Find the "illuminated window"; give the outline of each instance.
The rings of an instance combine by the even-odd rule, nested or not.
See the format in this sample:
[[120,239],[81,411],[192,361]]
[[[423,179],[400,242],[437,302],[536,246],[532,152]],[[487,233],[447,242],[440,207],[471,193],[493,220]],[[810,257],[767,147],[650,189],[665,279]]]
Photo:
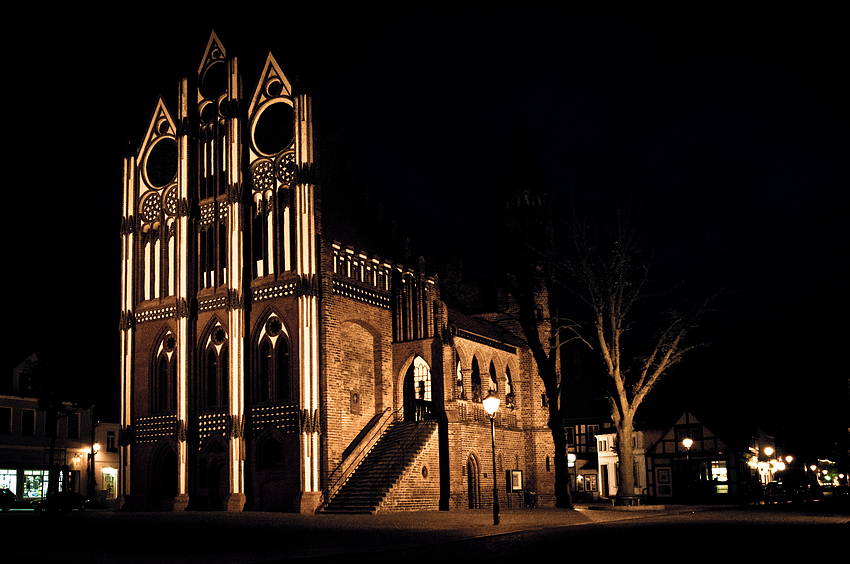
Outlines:
[[727,469],[725,460],[713,460],[711,463],[711,480],[719,482],[727,482],[728,480]]
[[117,499],[117,475],[118,471],[114,468],[104,467],[102,474],[102,483],[105,490],[107,499]]
[[[23,498],[41,498],[46,497],[49,486],[49,471],[45,470],[24,470],[24,489]],[[57,486],[57,491],[63,491],[63,484],[60,476]]]
[[433,419],[432,398],[432,386],[430,368],[426,361],[421,356],[416,356],[407,371],[404,382],[405,410],[405,419],[411,421],[421,421]]
[[414,361],[414,387],[417,399],[429,402],[432,400],[431,393],[431,378],[429,366],[422,358],[417,356]]
[[17,470],[13,469],[0,469],[0,488],[5,488],[10,490],[17,493]]

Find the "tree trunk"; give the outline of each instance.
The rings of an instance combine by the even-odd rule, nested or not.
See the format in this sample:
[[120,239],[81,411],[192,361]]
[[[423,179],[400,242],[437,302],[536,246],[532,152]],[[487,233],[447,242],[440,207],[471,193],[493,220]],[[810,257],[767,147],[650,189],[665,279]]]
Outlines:
[[552,408],[552,401],[550,398],[550,416],[548,425],[552,433],[554,445],[555,489],[556,507],[573,509],[571,496],[567,452],[567,441],[560,415],[560,411],[557,407]]
[[629,416],[618,418],[615,424],[617,433],[619,465],[618,470],[618,486],[616,500],[616,505],[627,505],[626,499],[635,496],[635,485],[634,474],[635,458],[633,440],[633,419]]

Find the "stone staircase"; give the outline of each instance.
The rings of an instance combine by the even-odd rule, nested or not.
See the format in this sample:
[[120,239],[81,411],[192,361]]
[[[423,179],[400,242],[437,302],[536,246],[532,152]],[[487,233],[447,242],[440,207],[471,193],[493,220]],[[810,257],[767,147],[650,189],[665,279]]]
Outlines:
[[344,484],[330,500],[320,512],[328,514],[375,514],[389,492],[427,443],[437,426],[436,422],[426,421],[424,422],[395,422],[391,424]]

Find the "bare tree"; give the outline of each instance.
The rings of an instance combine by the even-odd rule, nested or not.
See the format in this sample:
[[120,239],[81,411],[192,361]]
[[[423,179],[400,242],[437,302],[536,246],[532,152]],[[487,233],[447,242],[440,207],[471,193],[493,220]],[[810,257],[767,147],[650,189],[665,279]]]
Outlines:
[[[635,414],[646,398],[670,369],[682,360],[686,353],[706,343],[689,344],[686,338],[721,294],[714,294],[704,299],[681,304],[677,307],[658,311],[660,319],[652,333],[634,330],[633,322],[639,317],[637,307],[648,298],[647,288],[649,265],[644,259],[641,237],[636,230],[634,220],[619,214],[614,225],[606,229],[597,229],[588,222],[577,220],[574,215],[568,226],[574,252],[573,259],[564,264],[575,286],[570,289],[589,307],[590,317],[586,342],[594,344],[604,362],[611,416],[617,434],[619,462],[617,501],[634,495],[634,456],[633,439]],[[635,347],[642,348],[642,354],[626,354]]]
[[529,265],[535,272],[508,273],[505,285],[507,292],[515,300],[515,307],[504,312],[503,325],[512,324],[518,325],[520,336],[528,346],[536,365],[538,375],[544,386],[549,414],[547,423],[552,435],[554,447],[555,490],[556,507],[572,508],[567,453],[567,441],[561,409],[561,382],[559,349],[564,340],[562,336],[564,325],[559,319],[550,299],[555,293],[555,281],[552,270],[545,268],[540,261],[530,261]]
[[[81,401],[79,389],[72,388],[69,376],[69,366],[62,366],[54,360],[52,353],[38,352],[33,359],[27,360],[22,372],[26,377],[30,390],[36,394],[38,399],[37,410],[45,412],[45,418],[46,432],[50,440],[48,468],[49,472],[48,492],[53,495],[59,491],[59,466],[55,461],[58,422],[63,418],[67,418],[81,409],[85,410],[92,406],[89,401]],[[26,393],[27,389],[20,392]]]
[[[556,303],[555,248],[549,199],[528,169],[521,167],[509,174],[504,204],[499,223],[499,246],[501,263],[497,278],[513,301],[502,311],[503,317],[500,323],[524,340],[530,350],[545,391],[549,415],[547,425],[551,432],[554,445],[555,495],[557,507],[572,508],[567,453],[567,440],[561,410],[561,382],[559,349],[563,342],[562,331],[573,326],[558,319]],[[519,133],[517,154],[528,155],[525,141]],[[530,161],[527,156],[518,160],[525,163]]]

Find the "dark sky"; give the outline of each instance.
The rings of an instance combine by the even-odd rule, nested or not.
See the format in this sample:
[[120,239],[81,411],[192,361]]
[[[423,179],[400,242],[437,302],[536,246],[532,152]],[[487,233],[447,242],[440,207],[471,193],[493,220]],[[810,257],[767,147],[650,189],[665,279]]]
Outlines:
[[160,94],[173,112],[178,78],[196,70],[213,27],[227,48],[241,57],[245,95],[249,96],[266,53],[270,48],[285,71],[313,94],[317,119],[348,149],[359,183],[412,230],[427,254],[454,248],[485,249],[492,244],[492,204],[511,158],[510,131],[518,120],[524,125],[542,184],[561,202],[573,199],[603,210],[623,201],[639,201],[660,272],[699,290],[723,286],[735,290],[710,324],[712,346],[687,360],[664,387],[664,398],[701,409],[754,410],[765,426],[817,441],[848,425],[848,387],[844,348],[847,338],[847,229],[844,217],[847,201],[846,33],[837,26],[838,14],[651,13],[631,14],[603,10],[593,14],[535,8],[478,11],[429,9],[278,12],[262,15],[258,24],[228,8],[197,23],[170,10],[167,17],[125,15],[93,24],[76,12],[32,31],[26,41],[9,50],[7,71],[19,84],[6,106],[14,148],[13,210],[6,227],[13,238],[13,337],[7,367],[23,359],[41,342],[72,346],[74,372],[93,382],[113,400],[117,381],[118,268],[122,154],[126,141],[139,142]]

